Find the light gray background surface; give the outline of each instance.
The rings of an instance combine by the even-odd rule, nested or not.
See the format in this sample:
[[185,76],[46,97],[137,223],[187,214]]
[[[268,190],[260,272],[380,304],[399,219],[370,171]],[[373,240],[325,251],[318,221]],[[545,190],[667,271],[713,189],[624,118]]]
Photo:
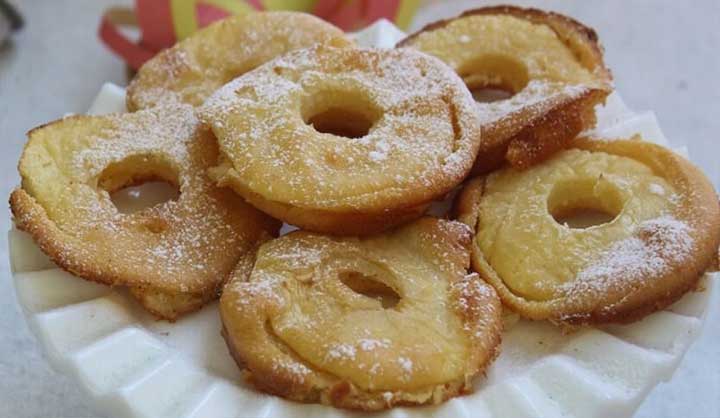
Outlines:
[[[694,161],[700,165],[718,187],[720,180],[720,3],[716,0],[680,2],[670,0],[654,1],[520,1],[567,13],[596,28],[606,48],[606,59],[615,76],[616,86],[629,106],[636,110],[654,109],[664,131],[672,143],[688,143]],[[15,166],[25,140],[25,132],[37,125],[60,117],[67,112],[84,112],[104,81],[125,85],[124,66],[97,41],[96,32],[100,14],[108,5],[129,4],[129,0],[24,0],[15,2],[27,20],[26,28],[14,37],[13,42],[0,48],[0,198],[5,199],[18,181]],[[14,295],[7,259],[7,243],[3,233],[9,229],[8,211],[0,215],[0,368],[0,417],[101,417],[89,407],[72,381],[50,370],[22,317]],[[716,292],[704,333],[690,350],[671,382],[658,386],[637,412],[637,418],[720,418],[720,292]],[[462,10],[463,6],[448,2],[448,13]]]

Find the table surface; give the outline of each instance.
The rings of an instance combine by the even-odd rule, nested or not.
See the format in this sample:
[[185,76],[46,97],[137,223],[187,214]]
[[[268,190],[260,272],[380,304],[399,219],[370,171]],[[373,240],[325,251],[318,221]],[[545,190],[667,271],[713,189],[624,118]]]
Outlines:
[[[638,1],[611,0],[602,2],[522,1],[516,3],[550,9],[566,13],[596,28],[606,49],[606,59],[615,76],[616,86],[629,106],[636,111],[654,109],[670,143],[687,143],[694,161],[702,167],[717,187],[720,183],[720,146],[716,143],[720,129],[720,8],[718,0],[685,2],[644,0]],[[69,112],[83,113],[104,81],[126,84],[124,65],[99,43],[95,34],[100,14],[108,5],[129,4],[130,0],[25,0],[17,3],[27,22],[26,27],[0,49],[0,134],[4,141],[0,158],[0,196],[7,196],[18,181],[15,167],[25,139],[25,132],[36,125],[58,118]],[[23,319],[13,292],[7,256],[7,241],[2,237],[0,246],[0,417],[97,417],[73,382],[50,369]],[[636,418],[720,418],[720,307],[720,292],[716,292],[703,334],[690,350],[672,380],[655,389],[637,412]],[[449,2],[443,13],[450,15],[484,2]],[[8,212],[0,218],[0,232],[9,230]],[[422,15],[416,25],[425,23]]]

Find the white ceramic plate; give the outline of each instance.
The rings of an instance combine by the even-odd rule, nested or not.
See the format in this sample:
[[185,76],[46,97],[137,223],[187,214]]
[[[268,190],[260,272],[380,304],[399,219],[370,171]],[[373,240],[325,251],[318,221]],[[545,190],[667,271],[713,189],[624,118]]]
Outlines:
[[[101,413],[115,417],[279,417],[321,417],[366,416],[319,405],[299,404],[259,393],[241,381],[238,369],[230,357],[219,333],[220,325],[216,302],[172,324],[155,320],[123,291],[81,280],[55,267],[25,233],[13,229],[9,233],[10,256],[17,295],[31,329],[36,335],[50,362],[58,371],[72,376]],[[542,322],[518,321],[505,332],[500,356],[490,369],[486,378],[478,378],[472,395],[453,399],[436,407],[398,408],[376,415],[389,417],[422,416],[499,418],[556,417],[629,417],[652,388],[660,382],[669,379],[686,351],[700,331],[714,281],[707,274],[703,281],[705,290],[688,294],[669,308],[630,325],[586,329],[564,336],[558,328]],[[639,133],[647,140],[668,144],[651,112],[635,113],[626,108],[618,94],[612,94],[605,107],[598,109],[597,136],[624,137]],[[381,21],[356,35],[359,43],[389,48],[404,34],[388,22]],[[89,113],[98,114],[124,110],[124,89],[107,83],[100,92]]]

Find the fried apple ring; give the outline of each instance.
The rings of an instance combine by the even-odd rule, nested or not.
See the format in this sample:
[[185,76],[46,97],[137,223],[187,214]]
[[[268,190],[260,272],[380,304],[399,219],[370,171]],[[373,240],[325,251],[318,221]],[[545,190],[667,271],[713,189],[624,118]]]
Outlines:
[[298,231],[269,242],[260,247],[255,265],[243,265],[224,289],[220,305],[224,337],[235,360],[248,371],[250,380],[262,390],[297,401],[322,403],[349,409],[379,410],[398,405],[436,404],[468,391],[473,377],[484,371],[496,356],[501,336],[501,304],[494,291],[475,274],[467,274],[470,260],[470,230],[462,223],[426,217],[386,234],[360,239],[352,237],[336,238]]
[[479,125],[474,114],[474,101],[459,77],[437,59],[412,50],[351,49],[319,45],[308,49],[292,52],[236,79],[219,90],[199,109],[200,118],[209,124],[218,138],[224,161],[210,173],[222,186],[229,186],[258,208],[286,222],[311,231],[355,235],[376,232],[420,216],[431,201],[441,197],[457,185],[469,172],[479,146]]
[[351,43],[340,29],[312,15],[296,12],[260,12],[229,17],[207,27],[160,53],[143,65],[127,88],[127,106],[130,111],[151,107],[161,104],[184,103],[198,106],[217,89],[229,81],[278,56],[290,51],[307,47],[317,43],[329,43],[336,46],[347,46]]
[[[576,140],[572,149],[562,151],[548,161],[523,171],[508,168],[474,180],[462,192],[458,201],[459,218],[476,231],[473,247],[473,266],[498,292],[504,303],[522,316],[532,319],[545,319],[564,324],[591,324],[633,321],[669,305],[693,288],[703,273],[712,267],[720,241],[720,210],[717,197],[711,184],[699,170],[685,159],[658,145],[637,140],[604,141],[584,138]],[[583,210],[595,210],[607,215],[604,223],[580,226],[564,223],[563,218]]]
[[[279,223],[245,203],[233,191],[217,188],[207,176],[206,169],[217,162],[218,152],[215,138],[196,121],[191,106],[183,105],[108,116],[73,116],[33,129],[19,163],[22,186],[11,193],[10,204],[17,227],[31,234],[36,243],[58,266],[82,278],[110,285],[127,286],[147,310],[162,318],[172,320],[185,313],[199,308],[208,301],[217,297],[219,288],[242,257],[252,257],[258,244],[277,234]],[[110,199],[110,192],[152,179],[161,179],[177,186],[180,192],[178,199],[132,213],[120,213]]]
[[595,124],[594,106],[602,102],[612,90],[610,72],[604,65],[601,47],[593,30],[566,16],[537,10],[506,6],[497,6],[468,11],[456,18],[431,24],[399,43],[399,47],[409,47],[434,55],[448,64],[460,75],[471,90],[480,91],[487,88],[499,89],[512,94],[511,98],[488,103],[479,101],[475,109],[485,123],[483,127],[483,143],[474,166],[474,173],[489,172],[508,160],[513,166],[525,168],[546,158],[560,149],[567,147],[577,134]]

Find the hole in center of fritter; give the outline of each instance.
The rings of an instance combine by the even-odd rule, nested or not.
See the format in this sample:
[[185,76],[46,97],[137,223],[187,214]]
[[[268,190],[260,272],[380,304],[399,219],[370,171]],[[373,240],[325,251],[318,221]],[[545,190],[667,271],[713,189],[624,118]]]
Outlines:
[[481,86],[483,87],[469,88],[475,101],[481,103],[488,103],[500,101],[505,100],[511,98],[514,94],[508,91],[501,88],[492,87],[488,86]]
[[570,228],[577,229],[585,229],[594,226],[610,223],[616,216],[601,210],[590,208],[575,208],[569,211],[552,215],[555,221]]
[[312,126],[316,131],[342,137],[351,138],[360,138],[367,135],[373,123],[362,114],[339,108],[331,108],[308,119],[307,123]]
[[394,308],[399,302],[401,298],[399,294],[392,288],[370,276],[357,272],[344,272],[340,274],[340,280],[353,291],[367,297],[378,300],[381,304],[383,308],[388,309]]
[[133,213],[165,203],[169,201],[176,201],[179,196],[179,189],[174,185],[165,181],[149,181],[138,185],[128,186],[113,192],[110,195],[111,200],[120,213],[129,214]]
[[177,175],[168,163],[151,155],[130,156],[120,162],[109,165],[99,177],[98,186],[108,192],[112,201],[119,213],[130,214],[177,200],[180,194]]
[[501,55],[491,55],[482,56],[468,62],[459,68],[458,73],[462,78],[476,101],[482,103],[496,102],[511,98],[529,83],[527,69],[523,63],[513,58]]
[[380,117],[380,112],[371,100],[358,92],[332,91],[321,91],[304,98],[301,110],[303,120],[306,124],[310,125],[318,132],[346,138],[360,138],[366,136]]
[[556,183],[547,199],[548,211],[556,222],[566,227],[574,229],[584,229],[610,223],[619,215],[623,208],[624,202],[620,192],[611,184],[600,180],[575,180]]

